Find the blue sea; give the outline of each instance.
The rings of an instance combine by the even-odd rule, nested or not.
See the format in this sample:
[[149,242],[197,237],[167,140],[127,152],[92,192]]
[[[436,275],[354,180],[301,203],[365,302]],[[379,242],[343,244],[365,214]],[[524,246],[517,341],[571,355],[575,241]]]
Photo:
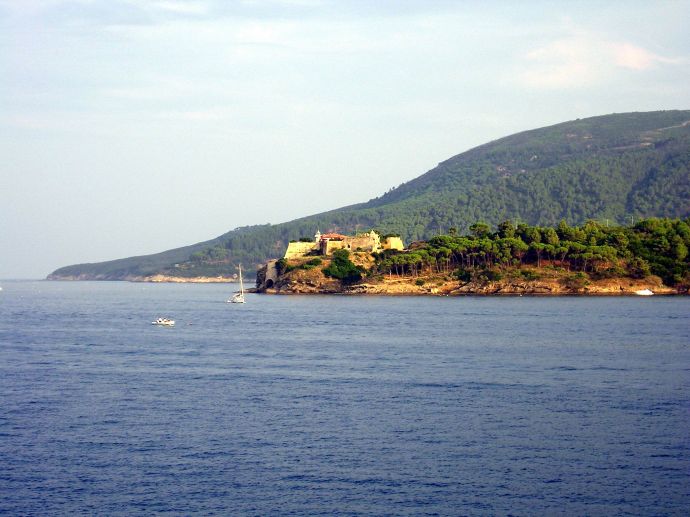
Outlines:
[[[486,297],[434,298],[248,295],[246,305],[224,303],[233,287],[220,285],[4,281],[0,295],[0,512],[12,515],[545,515],[687,515],[690,508],[690,297]],[[174,328],[153,327],[150,322],[161,315],[177,320]]]

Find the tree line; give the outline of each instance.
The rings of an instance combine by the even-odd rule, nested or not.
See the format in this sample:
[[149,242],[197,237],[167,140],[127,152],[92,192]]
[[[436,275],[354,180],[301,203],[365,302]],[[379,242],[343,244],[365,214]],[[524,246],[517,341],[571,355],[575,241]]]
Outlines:
[[563,220],[555,227],[532,226],[507,220],[499,224],[495,229],[482,221],[471,225],[469,234],[461,235],[452,227],[447,234],[435,236],[427,241],[412,243],[407,251],[401,252],[390,250],[375,254],[375,265],[371,273],[404,276],[417,276],[427,273],[445,273],[467,278],[471,272],[480,270],[494,277],[502,270],[528,265],[539,267],[560,267],[570,271],[587,273],[596,277],[613,277],[626,276],[642,278],[651,274],[657,275],[668,285],[674,286],[690,284],[690,265],[687,252],[690,247],[690,219],[651,218],[643,220],[632,226],[610,226],[591,220],[580,226],[570,226]]

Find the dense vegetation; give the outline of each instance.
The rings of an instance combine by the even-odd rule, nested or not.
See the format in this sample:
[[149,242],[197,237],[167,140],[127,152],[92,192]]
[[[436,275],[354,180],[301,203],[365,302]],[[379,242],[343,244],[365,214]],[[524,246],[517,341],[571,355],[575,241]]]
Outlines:
[[359,229],[375,228],[382,234],[400,234],[406,242],[428,239],[453,227],[465,233],[475,221],[483,220],[492,225],[508,219],[528,225],[554,226],[564,219],[570,224],[581,224],[590,219],[597,219],[605,224],[626,224],[648,217],[689,217],[690,208],[690,111],[663,111],[659,112],[618,114],[573,121],[513,135],[481,146],[451,158],[425,174],[368,202],[280,224],[238,228],[210,241],[154,255],[62,268],[54,273],[58,276],[81,275],[113,278],[162,272],[169,274],[227,273],[234,271],[234,264],[254,265],[282,255],[289,241],[312,235],[316,229],[352,233]]
[[276,261],[277,272],[281,275],[297,269],[306,270],[310,270],[322,264],[322,259],[315,257],[301,264],[297,265],[290,265],[286,259],[282,258]]
[[338,279],[344,284],[351,284],[361,280],[364,271],[362,267],[356,265],[350,261],[349,256],[350,254],[348,250],[343,249],[334,251],[331,262],[327,267],[322,270],[326,276]]
[[[409,251],[400,252],[389,250],[375,255],[376,263],[370,274],[377,274],[418,276],[425,273],[439,273],[452,274],[461,280],[499,280],[506,274],[512,274],[516,271],[526,279],[535,279],[538,274],[533,268],[520,270],[520,266],[555,267],[576,273],[586,273],[594,278],[621,277],[643,278],[652,274],[659,276],[667,285],[680,287],[686,290],[690,283],[690,219],[646,219],[630,227],[606,226],[591,220],[578,227],[571,227],[563,220],[555,227],[541,227],[507,221],[500,223],[494,232],[487,223],[476,223],[470,227],[470,234],[460,236],[453,230],[449,234],[436,236],[425,242],[415,243]],[[586,277],[574,275],[573,280]]]

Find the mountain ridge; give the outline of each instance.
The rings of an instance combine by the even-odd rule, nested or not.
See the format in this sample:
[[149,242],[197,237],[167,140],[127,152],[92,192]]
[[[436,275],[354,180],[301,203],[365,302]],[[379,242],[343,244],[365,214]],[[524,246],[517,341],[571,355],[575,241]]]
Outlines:
[[343,207],[278,224],[240,227],[209,240],[153,254],[88,264],[78,264],[61,268],[48,275],[52,279],[68,278],[114,280],[168,273],[173,276],[214,276],[227,273],[238,263],[256,264],[281,255],[289,240],[312,235],[316,228],[352,233],[358,230],[375,228],[385,233],[399,233],[408,242],[427,238],[451,225],[465,231],[473,222],[483,220],[493,225],[505,219],[520,220],[532,224],[556,224],[561,218],[575,224],[591,218],[607,219],[615,223],[628,222],[627,218],[658,217],[687,217],[690,212],[690,109],[605,115],[570,121],[505,136],[450,157],[425,173],[369,201]]

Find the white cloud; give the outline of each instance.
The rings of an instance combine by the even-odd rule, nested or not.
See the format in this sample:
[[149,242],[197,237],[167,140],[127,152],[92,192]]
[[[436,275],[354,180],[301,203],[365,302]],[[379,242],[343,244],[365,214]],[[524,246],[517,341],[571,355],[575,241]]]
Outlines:
[[517,72],[518,81],[528,87],[539,89],[576,88],[601,84],[614,77],[623,70],[638,72],[642,72],[654,69],[660,66],[682,65],[687,60],[659,55],[628,41],[611,41],[586,33],[576,33],[569,37],[556,40],[527,52],[520,61],[520,67]]
[[576,39],[556,41],[527,53],[523,62],[523,68],[518,77],[522,83],[528,86],[540,88],[563,88],[579,86],[590,83],[596,79],[598,67],[598,55],[592,51],[589,42]]
[[99,126],[95,125],[97,118],[90,114],[61,111],[57,110],[52,112],[30,113],[22,113],[8,116],[5,120],[8,126],[15,129],[64,133],[82,131],[85,129],[92,131]]
[[102,89],[102,94],[109,97],[131,101],[164,101],[175,100],[193,95],[198,89],[198,85],[195,85],[193,81],[164,77],[154,77],[149,79],[147,83],[131,86]]
[[292,34],[294,30],[291,24],[269,23],[251,23],[239,26],[234,33],[234,38],[237,43],[242,44],[268,44],[275,45],[284,43]]
[[645,49],[627,42],[616,42],[608,44],[608,49],[615,64],[620,67],[635,70],[646,70],[661,64],[678,64],[682,63],[682,59],[665,57],[653,53]]
[[4,9],[11,14],[21,16],[31,16],[41,12],[48,8],[61,4],[64,0],[26,0],[22,1],[10,0],[0,0],[0,8]]
[[223,120],[227,119],[230,114],[229,110],[222,108],[215,108],[217,109],[182,111],[172,111],[160,113],[157,117],[163,120],[190,122],[209,122]]
[[12,116],[5,118],[9,126],[18,129],[42,130],[61,129],[63,125],[55,123],[55,121],[44,116],[38,116],[26,114]]
[[166,0],[160,0],[162,1],[157,1],[150,4],[151,7],[159,10],[184,15],[207,15],[210,9],[208,4],[204,2],[192,1]]

